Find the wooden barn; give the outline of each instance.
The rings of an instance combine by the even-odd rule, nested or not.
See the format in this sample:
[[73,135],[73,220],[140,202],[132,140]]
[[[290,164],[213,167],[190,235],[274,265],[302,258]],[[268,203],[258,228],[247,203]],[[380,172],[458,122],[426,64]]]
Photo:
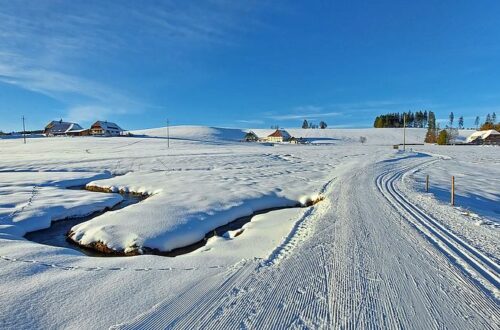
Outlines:
[[252,131],[249,131],[249,132],[245,134],[243,141],[248,142],[255,142],[259,141],[259,137]]
[[498,131],[494,130],[486,130],[484,131],[478,131],[472,134],[468,137],[466,141],[468,144],[481,145],[500,145],[500,134]]
[[117,124],[111,122],[105,121],[97,121],[91,126],[90,130],[90,134],[92,135],[99,136],[118,136],[122,134],[124,129],[120,128]]
[[70,122],[64,122],[62,119],[58,121],[52,121],[45,126],[43,133],[46,136],[67,136],[86,135],[86,130],[88,134],[88,130],[83,129],[79,124]]

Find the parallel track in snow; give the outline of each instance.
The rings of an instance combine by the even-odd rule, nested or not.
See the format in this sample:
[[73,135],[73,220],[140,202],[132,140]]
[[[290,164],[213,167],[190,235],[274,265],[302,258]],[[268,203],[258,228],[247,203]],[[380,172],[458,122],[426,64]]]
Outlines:
[[492,293],[498,280],[496,263],[442,226],[439,222],[414,205],[396,189],[396,182],[405,172],[428,163],[416,157],[407,157],[393,162],[370,164],[347,171],[338,177],[332,187],[326,191],[325,209],[316,216],[314,212],[303,219],[303,228],[290,235],[303,235],[289,252],[275,262],[249,260],[233,268],[204,279],[178,296],[159,303],[132,320],[123,320],[115,329],[171,328],[180,329],[297,329],[301,328],[350,329],[380,328],[401,329],[465,328],[476,329],[497,329],[500,322],[500,308]]
[[416,167],[423,164],[411,167],[406,167],[397,171],[387,171],[379,175],[376,179],[376,183],[379,190],[392,205],[403,215],[405,215],[407,220],[425,236],[425,238],[438,248],[454,263],[458,266],[484,289],[488,294],[492,296],[498,301],[498,292],[500,289],[500,267],[496,262],[480,251],[472,246],[449,230],[437,220],[409,200],[396,187],[396,182],[402,178],[403,174]]

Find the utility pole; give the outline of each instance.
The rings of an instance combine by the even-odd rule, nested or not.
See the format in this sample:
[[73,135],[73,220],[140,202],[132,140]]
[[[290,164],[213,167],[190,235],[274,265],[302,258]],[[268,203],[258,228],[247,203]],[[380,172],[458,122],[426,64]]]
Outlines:
[[451,185],[451,205],[454,206],[455,204],[455,181],[454,176],[452,176]]
[[167,119],[167,148],[169,148],[169,119]]
[[26,137],[25,122],[25,118],[23,115],[22,119],[23,125],[23,134],[24,144],[26,144]]
[[407,114],[403,113],[404,128],[403,129],[404,133],[403,142],[403,149],[405,152],[406,148],[406,115]]

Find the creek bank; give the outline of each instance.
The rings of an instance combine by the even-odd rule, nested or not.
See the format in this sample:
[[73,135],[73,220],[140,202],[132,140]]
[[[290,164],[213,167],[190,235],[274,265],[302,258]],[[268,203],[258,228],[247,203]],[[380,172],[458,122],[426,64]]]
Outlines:
[[[75,240],[73,232],[69,232],[66,239],[81,249],[88,251],[95,251],[96,256],[121,257],[143,255],[145,254],[169,257],[174,257],[190,253],[206,245],[207,241],[212,237],[216,236],[229,238],[227,237],[231,236],[227,233],[236,231],[236,233],[232,238],[236,237],[244,233],[243,226],[250,221],[254,216],[271,212],[284,209],[306,207],[310,207],[325,199],[321,195],[314,198],[310,198],[305,201],[296,204],[292,206],[277,207],[260,210],[255,212],[250,215],[238,218],[207,233],[202,240],[186,246],[174,249],[170,251],[163,251],[154,248],[134,246],[130,247],[125,250],[116,250],[109,247],[104,243],[100,241],[87,244],[82,244]],[[112,190],[107,188],[110,192]]]
[[[89,256],[94,256],[103,257],[112,256],[112,250],[110,249],[106,250],[103,246],[92,248],[82,248],[74,243],[68,236],[71,232],[71,228],[79,224],[90,220],[107,212],[119,210],[142,201],[150,195],[143,194],[129,193],[122,192],[119,194],[123,197],[122,201],[111,207],[107,207],[102,210],[94,212],[86,216],[74,217],[70,217],[52,222],[49,228],[35,231],[27,233],[24,237],[31,241],[46,245],[69,248],[78,250]],[[87,189],[85,185],[68,187],[67,189],[74,190],[83,190],[96,191]]]

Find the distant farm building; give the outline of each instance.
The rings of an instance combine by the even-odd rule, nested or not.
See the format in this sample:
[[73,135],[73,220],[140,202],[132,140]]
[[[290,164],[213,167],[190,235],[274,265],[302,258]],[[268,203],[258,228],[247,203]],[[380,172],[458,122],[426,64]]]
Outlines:
[[498,131],[494,130],[487,130],[485,131],[479,131],[475,132],[468,137],[466,141],[468,144],[483,145],[500,145],[500,134]]
[[252,131],[248,131],[250,132],[246,133],[243,140],[246,142],[255,142],[259,141],[259,137]]
[[52,121],[48,124],[46,126],[43,132],[45,136],[63,136],[88,135],[88,130],[83,129],[79,124],[70,122],[65,122],[61,120],[57,121]]
[[291,138],[290,134],[286,131],[285,130],[277,129],[276,131],[271,134],[266,138],[267,142],[273,142],[277,143],[289,141]]
[[123,130],[124,129],[120,128],[117,124],[111,122],[103,121],[97,121],[91,126],[90,130],[90,134],[92,135],[103,136],[117,136],[122,134]]

